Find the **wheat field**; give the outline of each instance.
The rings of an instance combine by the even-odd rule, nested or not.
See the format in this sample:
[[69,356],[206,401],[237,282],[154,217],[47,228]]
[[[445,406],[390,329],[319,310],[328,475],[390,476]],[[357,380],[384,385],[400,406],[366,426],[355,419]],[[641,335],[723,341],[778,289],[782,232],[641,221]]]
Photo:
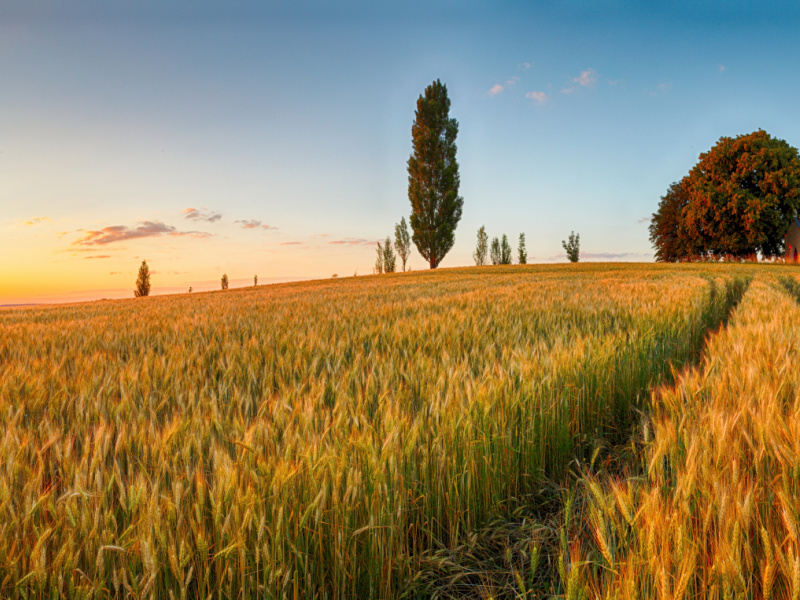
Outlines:
[[[798,350],[794,269],[782,266],[581,264],[456,269],[243,288],[219,292],[0,311],[0,596],[14,598],[380,598],[441,596],[606,598],[799,597],[800,549],[797,545],[798,487],[797,370],[790,368]],[[557,543],[545,560],[535,534],[520,529],[520,557],[506,562],[511,585],[501,590],[479,575],[438,585],[434,561],[542,501],[542,488],[567,480],[576,486],[551,513],[563,521]],[[574,468],[591,462],[599,447],[614,448],[641,436],[629,470],[611,475]]]

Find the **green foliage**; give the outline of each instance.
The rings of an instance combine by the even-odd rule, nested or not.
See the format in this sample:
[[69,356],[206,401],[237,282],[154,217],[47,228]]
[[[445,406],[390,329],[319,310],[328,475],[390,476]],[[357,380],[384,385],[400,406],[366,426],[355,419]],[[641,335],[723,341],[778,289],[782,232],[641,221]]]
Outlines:
[[221,278],[221,289],[223,290],[227,290],[229,286],[229,280],[227,274],[223,274]]
[[567,257],[570,262],[577,263],[579,260],[579,254],[580,238],[579,234],[571,232],[567,241],[562,241],[562,246],[566,252]]
[[524,233],[520,233],[519,237],[518,248],[518,260],[519,264],[527,264],[527,253]]
[[136,288],[134,291],[134,297],[144,297],[149,296],[150,290],[151,289],[149,268],[145,260],[143,260],[139,270],[136,282]]
[[396,256],[395,256],[390,237],[388,235],[383,246],[383,273],[394,273],[396,270]]
[[421,255],[428,261],[431,269],[436,268],[455,242],[454,233],[462,214],[463,200],[458,194],[460,183],[455,141],[458,131],[458,122],[449,116],[450,101],[446,86],[438,80],[427,87],[423,95],[419,96],[412,132],[413,151],[408,161],[408,194],[412,209],[410,223],[413,233],[412,239]]
[[477,266],[481,266],[486,265],[488,244],[488,236],[485,230],[485,226],[481,226],[477,234],[477,240],[476,249],[473,255],[473,257]]
[[404,217],[402,217],[400,223],[395,225],[395,248],[400,259],[401,259],[403,272],[405,272],[407,261],[410,255],[411,245],[410,247],[411,240],[410,235],[406,221]]
[[496,237],[492,238],[490,254],[492,265],[497,265],[502,264],[502,253],[499,239]]
[[377,242],[376,257],[376,261],[374,267],[374,274],[382,274],[384,266],[384,250],[382,245],[380,241]]
[[512,250],[506,234],[503,234],[501,244],[501,259],[500,264],[507,265],[512,264]]
[[783,237],[800,209],[800,156],[796,149],[783,140],[773,138],[762,130],[733,138],[722,137],[712,149],[700,155],[698,164],[677,184],[673,184],[661,201],[650,226],[650,239],[656,251],[656,259],[662,261],[732,258],[741,259],[760,255],[766,258],[782,256],[784,251]]

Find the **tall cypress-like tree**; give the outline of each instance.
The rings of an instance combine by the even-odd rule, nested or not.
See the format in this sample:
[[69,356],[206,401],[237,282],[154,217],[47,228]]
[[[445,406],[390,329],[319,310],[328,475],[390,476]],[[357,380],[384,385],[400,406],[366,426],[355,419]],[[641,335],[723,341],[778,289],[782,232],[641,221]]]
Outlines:
[[404,217],[402,217],[400,223],[395,225],[395,248],[401,259],[403,272],[405,272],[407,260],[410,255],[410,234]]
[[409,183],[408,194],[412,209],[410,224],[413,232],[412,239],[421,255],[428,261],[431,269],[436,268],[455,242],[454,232],[462,214],[463,198],[458,195],[460,182],[455,142],[459,127],[456,119],[449,117],[450,102],[446,87],[438,79],[425,89],[424,95],[419,96],[412,131],[413,151],[408,162]]
[[145,297],[149,296],[151,286],[150,281],[150,275],[149,268],[145,260],[143,260],[139,270],[136,282],[136,289],[134,292],[135,297]]
[[473,255],[473,257],[477,266],[482,266],[486,264],[488,244],[488,236],[485,230],[485,226],[482,226],[478,231],[476,249]]

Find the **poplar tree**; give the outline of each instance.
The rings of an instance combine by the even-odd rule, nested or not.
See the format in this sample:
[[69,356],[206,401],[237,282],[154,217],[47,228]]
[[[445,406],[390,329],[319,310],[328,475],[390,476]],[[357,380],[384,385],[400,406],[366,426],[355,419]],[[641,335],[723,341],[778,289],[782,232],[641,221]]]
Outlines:
[[518,258],[519,264],[527,264],[527,253],[525,240],[525,236],[524,232],[519,234],[518,253]]
[[403,272],[406,270],[406,264],[410,254],[410,241],[411,243],[410,235],[406,221],[403,216],[400,223],[395,225],[395,248],[401,260]]
[[512,250],[506,234],[503,234],[501,244],[501,259],[500,264],[506,265],[510,265],[512,261]]
[[412,239],[421,255],[428,261],[431,269],[436,268],[455,242],[454,233],[462,214],[463,198],[458,195],[460,181],[455,142],[459,127],[456,119],[449,117],[450,102],[446,87],[438,79],[425,89],[424,95],[419,95],[412,132],[413,151],[408,161],[408,194],[412,209],[410,223],[413,233]]
[[481,226],[477,234],[477,240],[476,249],[473,257],[477,266],[482,266],[486,264],[488,245],[488,236],[485,230],[485,226]]
[[136,289],[134,292],[135,297],[144,297],[149,296],[151,286],[150,281],[150,275],[149,268],[145,260],[143,260],[139,270],[136,282]]
[[500,243],[499,239],[496,237],[492,238],[490,254],[492,265],[496,265],[501,264],[502,259],[502,255]]
[[383,273],[394,273],[396,269],[396,259],[390,238],[388,235],[383,245]]

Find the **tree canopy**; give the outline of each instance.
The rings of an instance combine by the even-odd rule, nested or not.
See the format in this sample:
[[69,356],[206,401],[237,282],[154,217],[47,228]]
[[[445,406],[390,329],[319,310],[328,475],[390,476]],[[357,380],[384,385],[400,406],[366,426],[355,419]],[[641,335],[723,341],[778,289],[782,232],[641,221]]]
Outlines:
[[650,238],[659,261],[672,261],[730,257],[739,259],[760,254],[764,258],[782,256],[784,251],[783,238],[800,208],[800,156],[796,149],[783,140],[774,138],[762,130],[733,138],[723,137],[707,152],[700,155],[697,165],[679,182],[672,184],[653,215],[650,227]]
[[449,117],[450,102],[446,86],[437,80],[426,88],[424,94],[419,96],[412,131],[413,151],[408,161],[408,193],[412,209],[410,224],[413,232],[412,239],[421,255],[428,261],[431,269],[436,268],[455,242],[454,232],[462,214],[463,199],[458,194],[460,183],[455,142],[459,127],[456,119]]

